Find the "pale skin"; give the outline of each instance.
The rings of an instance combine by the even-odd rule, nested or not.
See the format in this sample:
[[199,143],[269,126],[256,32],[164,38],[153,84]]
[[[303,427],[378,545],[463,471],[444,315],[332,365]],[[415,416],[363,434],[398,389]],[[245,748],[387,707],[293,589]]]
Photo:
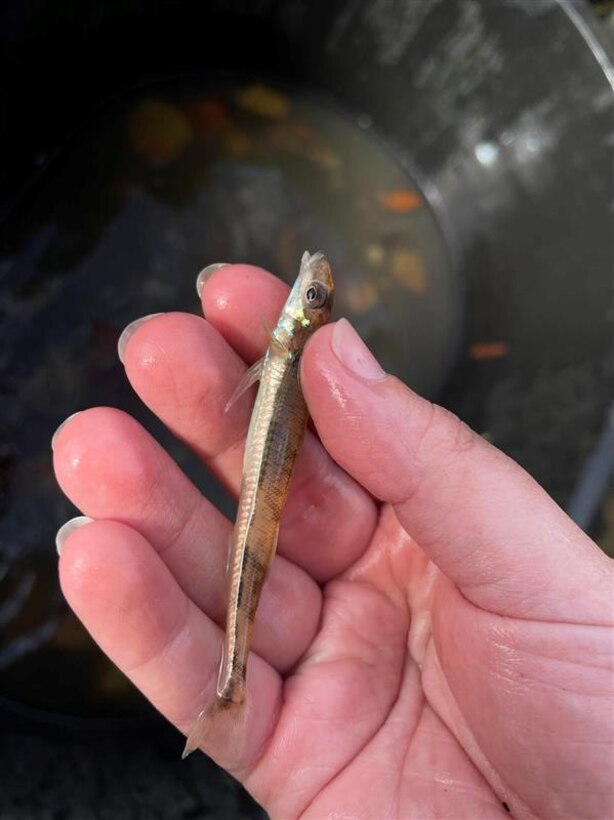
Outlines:
[[[203,750],[234,774],[274,818],[484,818],[508,816],[503,802],[515,818],[609,818],[614,816],[613,755],[614,582],[612,564],[524,471],[449,414],[423,400],[378,367],[344,322],[320,329],[306,347],[300,376],[317,435],[308,432],[283,520],[278,555],[263,594],[249,666],[245,719],[233,736],[210,736]],[[66,599],[100,646],[166,717],[185,735],[202,707],[213,697],[219,663],[224,611],[226,549],[231,523],[217,512],[138,423],[117,409],[93,408],[73,417],[55,437],[54,464],[60,487],[93,522],[74,530],[62,543],[60,577]],[[185,314],[164,314],[141,324],[129,339],[123,355],[127,376],[141,398],[235,494],[238,488],[251,397],[245,396],[225,415],[224,407],[245,368],[260,356],[288,290],[260,268],[234,264],[220,269],[207,281],[202,296],[205,319]]]

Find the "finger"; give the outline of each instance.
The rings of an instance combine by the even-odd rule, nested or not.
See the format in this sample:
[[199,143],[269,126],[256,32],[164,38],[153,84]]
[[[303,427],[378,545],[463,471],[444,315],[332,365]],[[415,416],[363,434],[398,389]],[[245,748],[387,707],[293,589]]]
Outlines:
[[258,359],[269,344],[268,329],[275,326],[289,291],[288,286],[263,268],[243,264],[226,266],[214,272],[207,280],[202,291],[201,298],[204,315],[216,328],[241,358],[250,363]]
[[[219,625],[224,624],[226,604],[226,567],[231,524],[217,509],[204,498],[157,442],[131,416],[111,408],[95,408],[74,416],[57,435],[54,444],[54,465],[60,486],[73,503],[85,514],[95,519],[110,519],[128,524],[144,536],[162,558],[188,597]],[[305,571],[280,556],[274,563],[263,592],[254,634],[254,650],[280,671],[288,670],[310,645],[318,627],[321,605],[321,594],[318,586]]]
[[[186,735],[198,713],[213,698],[222,642],[221,630],[189,600],[160,558],[142,536],[127,526],[116,522],[99,521],[74,530],[63,546],[59,568],[61,585],[67,601],[103,650],[159,710]],[[281,682],[277,672],[253,652],[250,656],[244,718],[230,745],[221,741],[204,749],[219,763],[239,776],[254,763],[272,729],[281,696]]]
[[308,404],[322,441],[338,463],[378,498],[394,504],[399,521],[443,572],[460,586],[465,596],[478,605],[501,614],[559,620],[573,618],[596,624],[612,617],[611,594],[611,568],[608,561],[526,472],[448,413],[417,396],[394,377],[386,376],[350,325],[343,320],[318,332],[308,345],[303,358],[301,377]]
[[[224,407],[246,368],[243,362],[210,323],[186,314],[167,314],[151,319],[137,329],[126,347],[124,358],[128,377],[142,400],[182,439],[202,458],[210,469],[237,495],[240,486],[245,438],[251,410],[250,401],[245,396],[227,414]],[[314,435],[308,432],[299,458],[291,491],[281,523],[279,542],[280,552],[321,581],[338,574],[363,552],[375,526],[377,510],[370,496],[332,461]]]

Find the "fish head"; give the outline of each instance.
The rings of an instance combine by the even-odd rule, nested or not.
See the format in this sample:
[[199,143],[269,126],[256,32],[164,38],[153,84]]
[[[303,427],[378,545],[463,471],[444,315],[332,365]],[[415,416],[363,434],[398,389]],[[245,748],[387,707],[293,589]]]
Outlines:
[[321,251],[311,255],[306,251],[303,255],[298,276],[283,309],[279,324],[284,326],[285,343],[293,352],[301,349],[309,336],[330,320],[334,301],[334,283],[331,267],[327,258]]

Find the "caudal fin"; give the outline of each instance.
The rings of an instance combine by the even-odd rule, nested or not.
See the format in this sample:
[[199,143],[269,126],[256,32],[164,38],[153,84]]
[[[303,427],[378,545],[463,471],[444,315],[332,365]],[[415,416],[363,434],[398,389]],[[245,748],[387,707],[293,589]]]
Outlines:
[[227,741],[239,722],[242,704],[225,698],[216,697],[212,704],[201,711],[188,736],[181,758],[184,759],[203,744],[206,739],[222,733]]

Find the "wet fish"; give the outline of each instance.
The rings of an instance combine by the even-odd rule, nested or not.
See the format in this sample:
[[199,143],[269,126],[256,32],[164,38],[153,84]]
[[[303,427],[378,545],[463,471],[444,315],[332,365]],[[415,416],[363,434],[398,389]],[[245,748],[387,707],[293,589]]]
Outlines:
[[200,745],[213,721],[223,712],[235,711],[244,703],[247,665],[257,608],[262,590],[275,553],[281,516],[288,494],[295,463],[305,435],[308,413],[299,384],[300,358],[306,342],[317,329],[329,321],[334,299],[334,283],[329,262],[322,252],[311,255],[306,251],[302,258],[299,274],[274,329],[270,334],[270,345],[264,357],[249,369],[228,403],[226,410],[258,379],[260,384],[248,431],[237,517],[229,552],[229,592],[225,640],[215,700],[201,712],[187,740],[184,757]]

